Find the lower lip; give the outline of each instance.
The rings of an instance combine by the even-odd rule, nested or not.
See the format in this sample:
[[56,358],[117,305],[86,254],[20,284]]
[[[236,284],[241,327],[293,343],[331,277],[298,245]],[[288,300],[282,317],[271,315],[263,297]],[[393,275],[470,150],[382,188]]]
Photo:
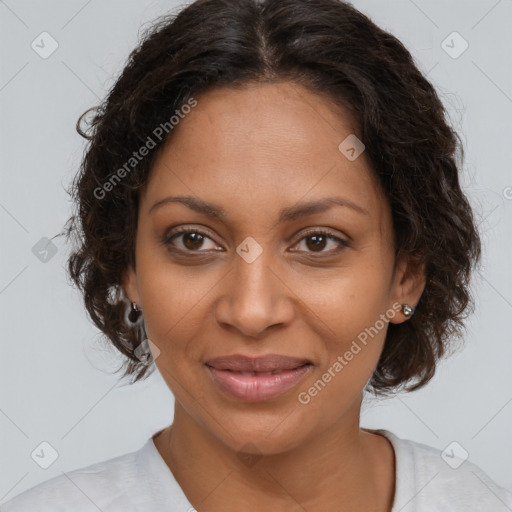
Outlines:
[[284,393],[294,387],[310,369],[311,365],[304,366],[290,370],[283,370],[282,372],[271,375],[243,375],[233,371],[216,369],[207,365],[207,367],[215,382],[226,392],[232,397],[241,400],[252,402],[267,400],[274,398]]

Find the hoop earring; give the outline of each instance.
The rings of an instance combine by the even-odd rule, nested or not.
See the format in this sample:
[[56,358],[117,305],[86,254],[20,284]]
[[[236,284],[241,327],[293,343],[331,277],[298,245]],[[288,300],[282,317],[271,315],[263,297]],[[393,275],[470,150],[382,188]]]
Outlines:
[[415,309],[414,307],[407,304],[403,304],[402,307],[402,311],[405,316],[409,318],[409,316],[410,318],[415,311]]

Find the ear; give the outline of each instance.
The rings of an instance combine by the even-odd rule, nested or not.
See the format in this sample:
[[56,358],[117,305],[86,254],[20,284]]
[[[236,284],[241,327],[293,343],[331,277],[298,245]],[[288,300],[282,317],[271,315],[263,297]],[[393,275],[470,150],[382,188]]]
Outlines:
[[[426,285],[426,275],[424,265],[417,259],[409,255],[400,255],[397,260],[391,291],[391,302],[390,306],[397,303],[401,305],[406,304],[416,307],[420,299]],[[400,309],[400,312],[389,321],[396,324],[402,323],[408,319]]]
[[125,270],[122,281],[122,286],[124,291],[127,298],[130,302],[135,302],[140,305],[140,298],[138,289],[137,276],[136,272],[131,265]]

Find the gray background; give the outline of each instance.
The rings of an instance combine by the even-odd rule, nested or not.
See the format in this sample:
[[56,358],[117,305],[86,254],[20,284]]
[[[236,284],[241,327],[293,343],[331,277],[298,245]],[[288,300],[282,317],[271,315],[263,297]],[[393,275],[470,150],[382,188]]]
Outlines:
[[[67,471],[138,449],[152,433],[172,422],[173,398],[158,372],[142,384],[120,387],[111,372],[118,362],[116,354],[98,342],[99,333],[86,317],[78,292],[68,285],[63,268],[68,252],[61,239],[54,242],[58,252],[44,264],[31,250],[42,238],[58,234],[71,210],[64,190],[77,170],[84,145],[74,128],[78,116],[105,95],[137,41],[139,28],[180,2],[137,0],[44,1],[0,0],[0,136],[1,158],[0,217],[2,240],[0,283],[1,338],[0,381],[0,503],[36,484]],[[464,134],[466,157],[463,182],[478,217],[485,246],[482,274],[473,283],[478,307],[468,323],[465,349],[442,363],[434,380],[423,390],[384,401],[366,403],[362,415],[362,426],[388,429],[400,436],[443,449],[455,440],[468,451],[470,460],[483,468],[498,484],[512,488],[512,344],[509,321],[512,316],[512,275],[510,271],[512,222],[511,124],[512,110],[512,1],[355,0],[354,5],[403,41],[440,93],[458,130]],[[40,468],[30,455],[44,440],[58,451],[58,459],[47,469]],[[44,60],[30,45],[45,30],[58,42],[58,49]],[[440,45],[455,30],[470,44],[458,58],[449,55]],[[462,48],[460,40],[448,38],[452,54]]]

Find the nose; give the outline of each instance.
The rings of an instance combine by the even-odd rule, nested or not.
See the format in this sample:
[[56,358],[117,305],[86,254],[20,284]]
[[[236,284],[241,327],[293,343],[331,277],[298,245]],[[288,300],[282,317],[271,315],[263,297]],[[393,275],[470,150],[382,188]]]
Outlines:
[[215,316],[218,323],[223,327],[231,330],[235,329],[247,337],[254,338],[259,338],[272,328],[283,327],[290,324],[295,314],[294,295],[290,287],[286,282],[286,278],[273,257],[270,249],[265,248],[258,258],[249,263],[237,254],[232,263],[232,269],[223,280],[223,287],[215,308]]

